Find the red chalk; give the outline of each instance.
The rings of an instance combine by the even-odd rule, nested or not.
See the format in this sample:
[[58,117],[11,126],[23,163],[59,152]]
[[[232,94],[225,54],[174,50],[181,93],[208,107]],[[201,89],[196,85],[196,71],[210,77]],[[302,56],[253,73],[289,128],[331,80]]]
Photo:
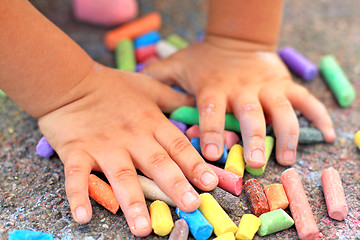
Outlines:
[[281,183],[282,183],[289,201],[291,214],[295,222],[295,225],[298,233],[299,239],[305,240],[309,239],[318,239],[319,231],[313,214],[304,189],[299,176],[298,172],[295,168],[291,168],[284,171],[281,175]]
[[343,188],[341,179],[338,171],[331,167],[330,168],[323,170],[321,178],[324,193],[328,212],[329,216],[334,219],[341,221],[345,219],[348,213],[348,209]]
[[[238,136],[235,132],[225,130],[224,133],[224,144],[228,147],[226,148],[231,149],[231,147],[239,142],[240,140]],[[189,139],[196,138],[200,138],[200,129],[198,125],[194,125],[188,129],[185,134]]]
[[213,170],[218,177],[219,181],[218,186],[219,187],[237,196],[241,194],[242,188],[242,177],[231,172],[225,171],[225,170],[215,166],[211,164],[208,164]]
[[135,52],[136,59],[138,63],[141,62],[143,62],[150,58],[150,57],[155,56],[156,52],[156,46],[154,45],[150,45],[142,47],[136,49]]
[[263,190],[259,182],[255,179],[250,179],[245,182],[244,187],[245,192],[247,196],[251,203],[252,208],[255,216],[259,217],[262,214],[270,211],[270,210],[267,199]]
[[155,55],[152,56],[146,59],[143,63],[144,64],[147,66],[154,62],[161,60]]

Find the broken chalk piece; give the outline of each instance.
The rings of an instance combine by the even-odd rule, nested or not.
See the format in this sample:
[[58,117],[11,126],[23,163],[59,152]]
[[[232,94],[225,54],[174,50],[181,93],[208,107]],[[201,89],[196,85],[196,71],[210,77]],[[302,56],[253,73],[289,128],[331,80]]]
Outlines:
[[165,40],[169,43],[176,47],[178,49],[182,49],[187,47],[188,45],[189,47],[189,43],[184,39],[178,35],[176,34],[172,34],[167,37],[166,38]]
[[139,72],[143,70],[146,66],[144,63],[141,63],[137,64],[136,68],[136,72]]
[[360,151],[360,130],[358,131],[357,132],[354,137],[354,141],[358,147]]
[[321,72],[324,77],[325,81],[334,95],[338,102],[340,106],[345,108],[350,106],[354,101],[356,97],[356,93],[355,90],[333,55],[327,55],[322,57],[320,61],[320,68]]
[[159,13],[154,12],[146,15],[140,18],[129,23],[114,29],[105,34],[104,40],[106,47],[110,50],[114,50],[119,42],[124,39],[133,39],[145,33],[150,31],[159,29],[161,25],[161,17]]
[[281,174],[281,182],[285,190],[289,203],[291,213],[294,220],[299,239],[303,240],[312,239],[318,239],[319,231],[313,214],[309,203],[297,169],[293,168],[289,168]]
[[284,189],[282,184],[271,184],[264,189],[264,192],[268,201],[269,207],[270,207],[270,211],[272,211],[276,210],[280,208],[284,210],[288,207],[289,203]]
[[6,93],[0,89],[0,97],[7,98],[8,97]]
[[[227,159],[228,154],[228,150],[225,144],[224,147],[223,153],[219,159],[217,160],[216,161],[216,162],[225,164]],[[193,138],[189,141],[191,141],[191,143],[196,150],[202,155],[200,144],[200,139],[198,138]]]
[[195,238],[197,240],[206,240],[212,235],[213,229],[212,225],[208,222],[208,221],[201,213],[198,209],[192,212],[185,212],[180,209],[177,206],[176,211],[177,214],[180,218],[185,220],[189,227],[190,231]]
[[338,171],[331,167],[322,171],[321,179],[327,207],[328,213],[330,217],[336,220],[341,221],[345,219],[348,213],[348,208],[340,175]]
[[278,232],[291,227],[294,223],[294,220],[282,209],[278,209],[273,211],[262,214],[259,218],[261,221],[261,225],[258,231],[258,235],[263,236]]
[[228,154],[228,156],[225,165],[224,170],[231,172],[240,176],[243,177],[244,173],[245,165],[245,163],[243,155],[243,148],[241,145],[237,144],[233,145]]
[[149,210],[151,221],[152,226],[154,233],[160,236],[165,236],[169,234],[174,226],[174,223],[172,217],[171,212],[168,206],[165,202],[158,200],[157,200],[150,204]]
[[141,47],[144,47],[149,45],[153,45],[157,43],[161,38],[160,34],[158,32],[154,31],[150,31],[138,37],[134,40],[134,47],[137,49]]
[[279,51],[279,55],[284,62],[289,68],[290,69],[302,78],[303,80],[308,81],[312,80],[314,78],[318,75],[318,70],[316,65],[306,58],[300,53],[294,49],[290,47],[284,47]]
[[128,39],[124,39],[119,42],[116,48],[115,52],[117,69],[127,71],[135,72],[136,70],[136,63],[133,45],[132,40]]
[[88,188],[89,192],[89,196],[93,199],[98,203],[107,209],[115,215],[119,208],[119,204],[115,196],[111,186],[95,175],[94,174],[90,174],[89,179],[89,184]]
[[201,195],[200,193],[201,200],[200,207],[199,205],[199,210],[214,228],[214,232],[216,236],[219,236],[227,232],[230,232],[234,234],[237,230],[237,226],[235,224],[223,209],[212,195],[208,193],[202,193]]
[[8,240],[53,240],[54,238],[52,234],[40,232],[39,231],[23,230],[16,230],[12,232],[11,232],[8,237]]
[[170,235],[168,240],[188,240],[189,229],[188,225],[184,219],[177,219],[179,220],[175,221],[174,227]]
[[322,132],[318,129],[314,128],[305,128],[301,127],[299,130],[299,138],[298,143],[301,144],[309,144],[325,142]]
[[178,128],[185,134],[185,133],[187,129],[187,128],[186,124],[183,123],[175,120],[169,119],[171,123],[172,123]]
[[239,196],[242,190],[242,177],[231,172],[225,171],[225,170],[215,166],[211,164],[208,164],[213,170],[219,179],[218,186],[219,187],[237,196]]
[[48,157],[52,156],[55,152],[54,150],[47,141],[45,137],[43,135],[37,144],[36,149],[37,154],[42,157]]
[[233,233],[231,232],[227,232],[213,239],[214,240],[235,240],[235,237]]
[[235,235],[237,240],[246,240],[253,239],[255,234],[258,230],[261,224],[261,220],[259,218],[252,214],[244,214],[241,218],[241,220],[238,227],[238,230]]
[[271,155],[273,149],[274,143],[274,138],[271,136],[266,136],[265,139],[265,164],[263,167],[259,168],[253,168],[249,167],[246,163],[245,167],[246,171],[253,175],[258,176],[264,173],[267,165],[267,163]]
[[160,40],[160,41],[156,43],[156,52],[158,56],[162,59],[166,58],[176,53],[179,50],[176,47],[164,40]]
[[148,59],[156,54],[155,45],[149,45],[147,46],[141,47],[136,49],[135,52],[136,61],[139,63],[141,62],[145,62]]
[[146,177],[139,175],[138,174],[138,178],[143,191],[144,195],[146,199],[155,201],[156,200],[161,200],[168,204],[169,206],[176,207],[175,203],[160,189],[154,181]]
[[245,192],[250,202],[255,216],[259,217],[262,214],[270,211],[269,205],[264,192],[259,182],[255,179],[250,179],[245,182],[244,187]]

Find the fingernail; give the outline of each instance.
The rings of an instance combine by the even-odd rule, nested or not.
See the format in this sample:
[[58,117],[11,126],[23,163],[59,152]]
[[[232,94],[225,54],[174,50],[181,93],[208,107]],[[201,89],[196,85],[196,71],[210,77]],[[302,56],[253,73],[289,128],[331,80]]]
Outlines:
[[210,143],[211,144],[207,144],[205,147],[205,152],[203,153],[207,156],[218,157],[219,153],[219,150],[216,144]]
[[283,162],[286,163],[290,163],[294,162],[294,151],[290,150],[286,150],[283,154]]
[[205,172],[201,177],[201,180],[202,184],[206,187],[213,184],[215,181],[216,183],[216,176],[213,174],[209,172]]
[[86,209],[83,207],[80,206],[76,208],[75,213],[75,220],[79,223],[84,223],[88,221],[88,215]]
[[253,151],[252,151],[251,155],[251,159],[253,162],[260,163],[265,163],[265,159],[264,154],[262,150],[257,149]]
[[336,134],[333,128],[330,128],[326,130],[326,132],[328,136],[328,137],[333,139],[336,138]]
[[135,225],[135,229],[137,230],[142,229],[149,227],[149,222],[146,217],[142,216],[137,216],[139,217],[136,217],[134,221]]
[[185,206],[189,206],[194,204],[194,202],[198,201],[198,196],[193,193],[192,191],[189,191],[185,192],[182,196],[182,202]]

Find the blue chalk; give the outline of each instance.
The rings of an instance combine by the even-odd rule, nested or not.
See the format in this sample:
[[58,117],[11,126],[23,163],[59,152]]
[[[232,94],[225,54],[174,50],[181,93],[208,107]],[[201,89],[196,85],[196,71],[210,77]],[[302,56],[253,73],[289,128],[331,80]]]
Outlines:
[[44,157],[48,157],[52,156],[55,152],[53,148],[51,146],[47,141],[45,137],[43,136],[39,141],[36,147],[36,151],[39,156]]
[[52,234],[45,233],[36,231],[24,230],[16,230],[12,232],[11,232],[8,237],[8,240],[53,240],[54,238]]
[[172,89],[179,92],[186,93],[188,93],[186,91],[181,88],[176,86],[172,86]]
[[[222,155],[216,162],[225,164],[227,159],[228,153],[228,149],[226,145],[224,145],[224,150]],[[198,138],[192,138],[191,141],[191,143],[196,150],[202,155],[201,150],[200,143],[200,139]]]
[[176,212],[178,216],[186,221],[189,227],[190,231],[195,238],[197,240],[206,240],[211,236],[213,231],[213,227],[211,225],[207,220],[201,213],[198,209],[193,212],[188,213],[183,211],[177,207]]
[[139,72],[146,67],[146,65],[142,63],[138,63],[140,64],[137,64],[136,68],[136,72]]
[[153,44],[157,43],[161,38],[160,34],[158,32],[154,31],[151,31],[145,34],[140,36],[134,40],[134,44],[135,48],[137,48]]

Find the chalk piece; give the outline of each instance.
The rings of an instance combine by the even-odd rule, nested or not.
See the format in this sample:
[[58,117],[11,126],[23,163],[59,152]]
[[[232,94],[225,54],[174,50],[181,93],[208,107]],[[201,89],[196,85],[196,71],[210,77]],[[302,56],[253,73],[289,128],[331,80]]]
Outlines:
[[291,227],[294,223],[294,220],[282,209],[278,209],[273,211],[262,214],[259,218],[261,221],[261,225],[258,231],[258,235],[263,236],[278,232]]
[[184,39],[178,35],[176,34],[172,34],[168,36],[165,40],[174,46],[178,49],[182,49],[187,47],[188,45],[189,47],[189,43]]
[[350,106],[354,101],[356,97],[356,93],[355,90],[333,55],[327,55],[322,57],[320,61],[320,69],[325,81],[328,85],[338,102],[340,106],[345,108]]
[[302,184],[300,178],[298,171],[294,168],[291,168],[284,171],[281,175],[281,182],[285,190],[289,203],[291,213],[294,220],[299,239],[303,240],[312,239],[318,239],[319,231],[313,214],[304,189]]
[[185,212],[180,209],[177,206],[176,211],[177,215],[181,218],[185,220],[189,227],[190,231],[196,240],[206,240],[212,235],[213,229],[212,225],[209,223],[207,219],[203,216],[199,210],[195,210],[194,212]]
[[270,211],[270,209],[264,192],[259,182],[255,179],[250,179],[245,182],[244,187],[245,192],[250,202],[255,216],[259,217],[262,214]]
[[145,65],[146,66],[150,65],[152,63],[161,60],[155,55],[153,56],[152,56],[148,58],[143,62]]
[[79,21],[102,26],[109,27],[117,25],[124,23],[133,19],[137,16],[138,12],[138,6],[136,0],[101,0],[103,1],[95,0],[73,0],[73,5],[74,17]]
[[152,226],[154,233],[160,236],[165,236],[169,234],[174,226],[174,224],[170,210],[168,206],[165,202],[159,200],[155,200],[150,206],[149,209],[151,220]]
[[174,227],[170,235],[168,240],[188,240],[189,229],[188,225],[184,219],[177,219],[179,220],[175,221]]
[[173,90],[184,93],[187,93],[185,90],[177,86],[171,86]]
[[45,137],[43,135],[37,144],[36,149],[37,154],[42,157],[48,157],[52,156],[55,152],[54,150],[47,141]]
[[155,45],[150,45],[142,47],[136,49],[135,52],[136,61],[139,63],[142,62],[144,62],[149,58],[153,56],[155,56],[156,52],[155,47]]
[[282,184],[271,184],[264,189],[264,192],[268,201],[269,207],[270,207],[270,211],[272,211],[276,210],[280,208],[284,210],[288,207],[289,203],[284,189]]
[[360,151],[360,130],[358,131],[357,132],[354,137],[354,141],[358,147]]
[[300,53],[294,49],[290,47],[285,47],[281,49],[280,48],[279,55],[287,66],[304,80],[309,81],[316,77],[318,74],[318,70],[316,65],[306,58]]
[[218,186],[219,187],[237,196],[241,194],[242,188],[242,177],[231,172],[226,171],[223,169],[215,166],[211,164],[208,164],[213,170],[219,179]]
[[53,240],[54,238],[52,234],[40,232],[39,231],[23,230],[16,230],[12,232],[11,232],[8,237],[8,240]]
[[197,34],[197,41],[200,42],[204,41],[205,37],[205,34],[204,33],[201,33]]
[[321,131],[315,128],[300,128],[299,131],[299,138],[298,143],[301,144],[309,144],[325,142],[323,135]]
[[169,119],[170,121],[171,122],[177,127],[185,134],[185,133],[187,129],[187,128],[186,124],[185,124],[181,122],[179,122],[175,120]]
[[116,214],[116,213],[119,208],[119,204],[116,198],[110,185],[105,182],[94,174],[90,174],[89,179],[89,184],[88,188],[89,192],[89,196],[93,199],[98,203],[107,209],[114,214]]
[[146,177],[139,175],[138,174],[138,178],[144,194],[145,198],[149,200],[161,200],[168,204],[169,206],[176,207],[175,203],[160,189],[154,181]]
[[214,240],[235,240],[235,237],[233,233],[232,232],[229,232],[225,233],[213,239]]
[[133,39],[143,34],[153,30],[158,30],[161,25],[161,17],[159,13],[154,12],[146,15],[138,19],[114,29],[105,34],[104,41],[106,47],[110,50],[114,50],[119,42],[124,39]]
[[178,50],[177,48],[166,41],[164,40],[160,40],[156,45],[156,52],[158,56],[162,59],[169,57],[177,52]]
[[259,168],[253,168],[249,167],[246,163],[245,167],[246,171],[253,175],[258,176],[264,173],[267,165],[267,163],[271,155],[272,149],[273,151],[274,142],[274,138],[271,136],[266,136],[265,139],[265,164],[263,167]]
[[129,39],[124,39],[119,42],[116,48],[115,52],[116,62],[117,68],[121,70],[135,72],[136,70],[136,63],[133,45],[132,41]]
[[241,218],[241,220],[238,227],[238,230],[235,235],[237,240],[249,240],[253,239],[255,234],[258,230],[261,224],[261,220],[259,218],[252,214],[244,214]]
[[328,213],[330,217],[336,220],[341,221],[345,219],[348,213],[348,207],[346,201],[345,195],[340,175],[334,168],[330,167],[322,171],[321,179],[324,193],[327,207]]
[[245,163],[243,155],[243,148],[241,145],[237,144],[235,144],[230,150],[228,154],[227,160],[225,164],[224,170],[231,172],[240,176],[243,177],[244,173],[245,165]]
[[202,193],[201,195],[200,193],[201,200],[200,207],[199,205],[199,210],[214,228],[214,232],[216,236],[219,236],[227,232],[230,232],[234,234],[237,230],[237,226],[235,224],[211,194],[207,193]]
[[[193,138],[189,141],[191,141],[191,143],[196,150],[202,155],[200,144],[200,139],[198,138]],[[228,154],[228,150],[225,144],[224,146],[224,150],[222,155],[221,156],[216,162],[225,164],[227,159]]]
[[7,98],[8,97],[6,93],[0,89],[0,97]]
[[150,32],[144,34],[138,37],[134,40],[134,46],[136,49],[142,47],[150,45],[155,45],[161,38],[160,34],[158,32],[154,31],[150,31]]
[[[170,118],[184,123],[190,125],[199,125],[199,114],[198,109],[194,107],[184,106],[177,109],[170,114]],[[231,114],[227,113],[226,115],[225,113],[225,130],[235,131],[236,132],[240,132],[240,126],[238,121],[234,115],[235,114]]]
[[146,66],[144,63],[141,63],[137,64],[136,68],[136,72],[139,72],[143,70]]

